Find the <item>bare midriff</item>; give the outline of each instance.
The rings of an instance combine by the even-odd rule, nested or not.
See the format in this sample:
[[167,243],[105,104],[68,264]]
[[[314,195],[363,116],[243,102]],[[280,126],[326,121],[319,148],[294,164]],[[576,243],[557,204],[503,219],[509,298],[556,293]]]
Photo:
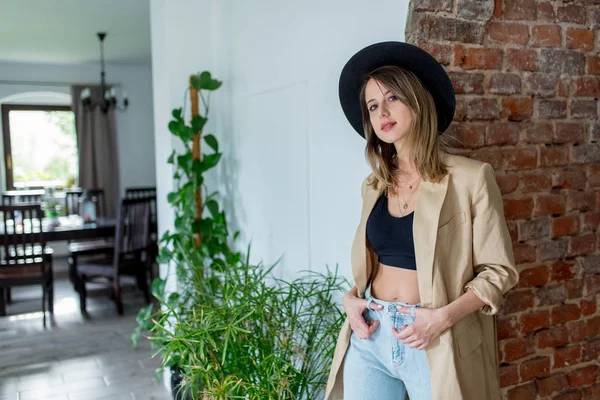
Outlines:
[[420,302],[420,296],[418,286],[417,271],[408,269],[390,266],[379,263],[379,268],[371,284],[371,294],[374,298],[389,302],[405,302],[409,304],[415,304]]

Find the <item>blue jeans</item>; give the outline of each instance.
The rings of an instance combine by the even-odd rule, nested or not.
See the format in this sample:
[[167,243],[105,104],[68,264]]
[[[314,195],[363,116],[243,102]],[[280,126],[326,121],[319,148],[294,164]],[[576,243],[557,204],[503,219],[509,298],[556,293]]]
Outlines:
[[[431,400],[431,390],[430,373],[425,351],[412,348],[398,340],[391,331],[394,326],[399,330],[405,325],[409,325],[415,321],[415,307],[421,307],[420,303],[411,305],[403,302],[387,302],[371,297],[370,285],[365,292],[365,299],[383,306],[382,310],[374,310],[367,308],[363,314],[366,320],[379,320],[379,325],[369,339],[361,340],[353,332],[345,358],[343,370],[344,400],[405,400],[407,392],[411,400]],[[397,311],[396,307],[401,305],[410,308],[411,314],[405,314]]]

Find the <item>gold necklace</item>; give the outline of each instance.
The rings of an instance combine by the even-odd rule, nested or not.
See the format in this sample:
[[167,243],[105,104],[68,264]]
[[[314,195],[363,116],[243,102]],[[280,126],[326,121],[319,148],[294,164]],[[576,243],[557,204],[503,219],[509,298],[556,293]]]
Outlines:
[[[404,200],[404,204],[401,206],[400,202],[400,198],[398,195],[398,204],[400,212],[402,216],[405,216],[405,211],[408,207],[408,204],[413,196],[416,192],[416,189],[411,193],[408,199],[405,198],[401,185],[400,187],[401,193]],[[409,189],[412,189],[414,184],[421,180],[420,179],[419,177],[416,181],[409,185]]]

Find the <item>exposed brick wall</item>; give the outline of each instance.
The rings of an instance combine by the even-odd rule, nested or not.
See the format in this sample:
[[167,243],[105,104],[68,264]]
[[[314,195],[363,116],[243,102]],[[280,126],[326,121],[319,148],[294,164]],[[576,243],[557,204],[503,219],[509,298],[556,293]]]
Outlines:
[[406,34],[407,41],[428,50],[449,72],[458,97],[456,117],[448,132],[457,142],[455,152],[487,162],[494,166],[505,201],[505,211],[513,241],[521,282],[507,295],[504,308],[498,318],[499,353],[501,360],[501,383],[505,399],[600,399],[600,162],[600,104],[600,1],[468,0],[412,0]]

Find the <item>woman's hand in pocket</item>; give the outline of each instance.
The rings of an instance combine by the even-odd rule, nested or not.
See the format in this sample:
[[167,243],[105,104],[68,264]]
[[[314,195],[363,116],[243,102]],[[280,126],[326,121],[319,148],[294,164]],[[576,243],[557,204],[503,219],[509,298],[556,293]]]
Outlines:
[[[364,320],[363,313],[367,308],[367,300],[359,298],[355,294],[355,288],[353,288],[344,296],[343,305],[349,320],[352,331],[356,334],[359,339],[368,339],[379,326],[379,320],[369,321]],[[370,307],[373,310],[381,310],[382,306],[371,302]]]

